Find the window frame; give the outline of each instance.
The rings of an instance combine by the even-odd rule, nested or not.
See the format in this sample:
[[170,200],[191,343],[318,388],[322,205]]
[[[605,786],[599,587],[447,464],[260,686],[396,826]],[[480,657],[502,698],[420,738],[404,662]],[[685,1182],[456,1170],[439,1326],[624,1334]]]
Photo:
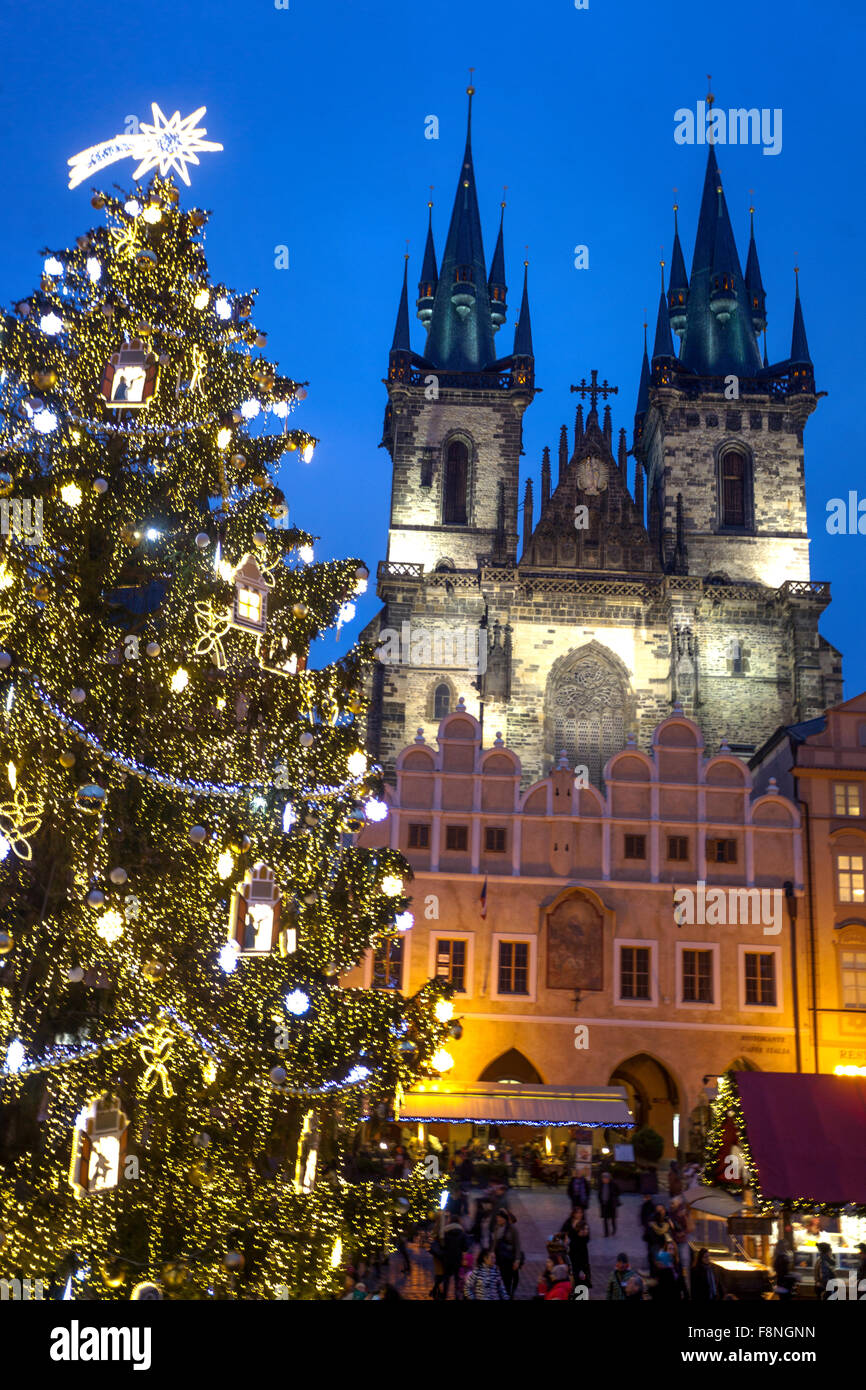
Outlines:
[[[709,1010],[720,1011],[721,1005],[720,944],[716,942],[705,941],[679,940],[675,943],[676,951],[675,961],[676,967],[676,1007],[689,1010]],[[686,1000],[684,996],[684,953],[691,950],[708,953],[711,958],[711,978],[712,1002]]]
[[396,937],[389,938],[387,944],[401,946],[400,978],[399,983],[394,987],[374,984],[376,947],[371,947],[368,953],[368,960],[365,989],[375,989],[381,992],[390,994],[406,992],[405,987],[407,967],[410,953],[409,934],[403,934]]
[[[866,1012],[866,943],[859,941],[853,941],[846,943],[843,938],[838,944],[839,998],[842,1010],[847,1014],[851,1012]],[[846,970],[853,970],[863,976],[864,1000],[862,1004],[846,1004],[845,999],[845,978]],[[857,965],[845,967],[843,957],[846,952],[858,954],[863,958],[862,966]]]
[[[430,849],[431,841],[431,826],[430,822],[409,821],[407,824],[407,849],[422,851]],[[426,842],[423,844],[412,844],[412,831],[422,831],[426,833]]]
[[[659,999],[658,962],[658,941],[653,939],[614,938],[614,970],[613,989],[615,1006],[647,1008],[657,1007]],[[646,948],[650,949],[650,997],[646,999],[635,999],[621,995],[622,968],[622,948]]]
[[[710,835],[706,837],[705,848],[707,864],[739,864],[739,844],[737,838],[733,836]],[[728,857],[727,849],[723,858],[710,853],[710,845],[720,845],[733,846],[733,857]]]
[[[716,487],[717,531],[727,534],[753,534],[755,529],[754,516],[754,461],[751,451],[741,439],[729,439],[720,442],[716,452]],[[725,472],[726,460],[734,456],[741,458],[743,466],[742,487],[742,523],[726,520],[725,493]]]
[[[537,937],[514,932],[494,933],[491,938],[491,988],[490,997],[491,1001],[537,1003]],[[527,994],[499,993],[499,961],[500,945],[504,943],[528,944],[527,988]]]
[[[623,860],[631,862],[646,862],[647,857],[646,850],[646,843],[647,837],[645,833],[629,832],[624,832],[623,847]],[[638,841],[641,843],[642,853],[638,854],[629,854],[628,849],[629,841]]]
[[[784,984],[782,966],[782,948],[778,946],[769,946],[765,944],[741,943],[738,947],[738,1000],[740,1012],[750,1016],[759,1013],[771,1013],[780,1014],[784,1012]],[[746,1002],[746,983],[745,978],[746,956],[750,954],[765,955],[775,957],[774,978],[776,1001],[775,1005],[762,1003],[754,1004]]]
[[455,992],[462,1000],[474,997],[474,968],[475,938],[472,933],[453,932],[446,930],[430,932],[428,972],[429,978],[437,978],[438,945],[439,941],[462,942],[466,948],[466,956],[464,972],[465,982],[465,990]]
[[[671,863],[689,863],[691,858],[689,837],[678,835],[667,835],[667,849],[666,862]],[[676,842],[684,846],[686,853],[682,856],[676,856],[671,854],[671,845]]]
[[[845,780],[833,782],[833,817],[842,818],[862,817],[863,813],[863,807],[862,784],[856,781]],[[856,796],[857,810],[851,810],[848,805],[852,791]],[[840,810],[838,806],[840,792],[845,805],[844,809]]]
[[[445,830],[443,853],[464,854],[469,852],[469,826],[454,823],[450,824],[446,823],[444,828]],[[461,846],[453,846],[449,844],[449,837],[452,832],[461,832],[465,839],[465,843]]]
[[[837,904],[863,906],[866,901],[866,846],[858,853],[848,850],[834,849],[834,889]],[[862,881],[861,894],[859,898],[855,896],[843,897],[841,890],[841,876],[843,872],[852,875],[858,874]],[[860,865],[859,869],[850,868],[846,870],[841,869],[840,861],[843,857],[849,860],[857,859]],[[852,884],[852,893],[855,891]]]
[[[443,441],[441,516],[443,526],[466,527],[471,525],[471,507],[470,502],[471,492],[472,448],[471,443],[465,438],[458,434]],[[452,450],[459,447],[463,452],[463,495],[462,520],[449,515],[449,492],[451,471],[456,462],[451,458]]]
[[[484,839],[483,854],[507,855],[508,851],[508,837],[507,828],[503,826],[489,825],[484,825]],[[502,837],[502,843],[501,848],[492,846],[487,842],[491,834]]]

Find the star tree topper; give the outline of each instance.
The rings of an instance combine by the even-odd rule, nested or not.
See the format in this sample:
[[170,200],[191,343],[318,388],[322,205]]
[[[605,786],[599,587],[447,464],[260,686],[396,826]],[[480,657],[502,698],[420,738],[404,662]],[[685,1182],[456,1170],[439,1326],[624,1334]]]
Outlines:
[[224,150],[221,144],[202,139],[208,132],[196,124],[207,110],[203,105],[186,118],[181,118],[178,110],[168,119],[156,103],[152,103],[153,123],[140,122],[139,133],[118,136],[89,148],[67,160],[70,166],[69,189],[75,188],[85,179],[105,166],[126,157],[132,157],[140,161],[132,176],[137,180],[150,170],[159,166],[159,173],[164,177],[174,169],[186,185],[191,185],[186,164],[200,164],[198,153]]

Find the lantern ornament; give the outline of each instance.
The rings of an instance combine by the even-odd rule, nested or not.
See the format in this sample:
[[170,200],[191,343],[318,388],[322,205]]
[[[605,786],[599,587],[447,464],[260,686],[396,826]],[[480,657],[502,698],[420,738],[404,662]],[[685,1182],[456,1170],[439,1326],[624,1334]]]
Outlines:
[[268,591],[272,586],[268,583],[255,559],[247,553],[233,574],[235,588],[234,603],[232,613],[232,625],[243,630],[264,633],[266,628],[267,598]]
[[148,407],[155,391],[157,380],[157,360],[154,354],[146,349],[141,339],[135,338],[111,355],[103,373],[100,389],[109,409],[136,409]]
[[229,939],[239,947],[242,955],[268,954],[277,945],[280,933],[281,895],[272,870],[263,863],[258,863],[250,869],[232,897]]
[[78,1115],[74,1132],[70,1170],[70,1183],[79,1197],[115,1188],[119,1185],[127,1147],[128,1121],[116,1098],[101,1095]]

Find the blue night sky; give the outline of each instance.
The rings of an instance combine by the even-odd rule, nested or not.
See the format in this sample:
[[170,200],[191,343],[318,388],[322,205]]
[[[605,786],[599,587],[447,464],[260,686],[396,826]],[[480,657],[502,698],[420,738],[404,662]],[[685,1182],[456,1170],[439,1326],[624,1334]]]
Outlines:
[[[0,91],[0,131],[9,184],[0,235],[0,296],[8,305],[38,283],[41,247],[63,247],[94,223],[89,189],[66,190],[67,157],[123,129],[128,113],[148,120],[155,99],[167,114],[206,105],[208,135],[226,147],[192,170],[192,200],[213,211],[206,248],[213,275],[238,289],[260,288],[255,319],[285,373],[310,381],[309,398],[292,419],[323,440],[312,466],[292,465],[281,479],[295,521],[320,535],[319,556],[361,554],[372,570],[385,553],[390,489],[389,456],[379,448],[386,371],[407,237],[411,295],[419,277],[429,184],[435,185],[434,229],[440,254],[464,146],[467,66],[475,64],[473,146],[488,261],[492,253],[503,184],[507,184],[506,249],[511,314],[496,343],[503,356],[511,347],[525,244],[530,248],[530,290],[539,395],[525,418],[526,469],[537,479],[543,444],[556,451],[560,423],[572,425],[576,399],[567,388],[595,367],[620,387],[613,424],[631,429],[639,373],[644,306],[654,327],[661,246],[669,260],[675,186],[685,258],[689,266],[707,150],[674,143],[674,111],[706,96],[708,69],[718,105],[783,109],[783,148],[775,157],[754,146],[716,148],[744,266],[751,188],[768,309],[770,361],[789,356],[796,259],[817,386],[828,393],[805,431],[813,578],[831,580],[834,597],[821,631],[845,653],[846,697],[866,688],[866,655],[852,636],[860,617],[864,538],[826,535],[826,501],[856,488],[865,496],[863,382],[866,365],[866,183],[863,174],[863,0],[788,1],[783,5],[730,0],[722,7],[595,0],[582,12],[569,0],[452,0],[407,4],[391,0],[292,0],[285,11],[269,0],[151,1],[100,15],[71,6],[7,6],[0,28],[7,61]],[[107,169],[103,183],[131,186],[131,163]],[[589,270],[573,269],[575,245],[589,246]],[[288,245],[290,269],[274,269],[274,247]],[[425,116],[439,116],[439,140],[424,139]],[[373,613],[377,600],[369,595],[351,632]],[[413,318],[413,348],[424,350],[422,326]]]

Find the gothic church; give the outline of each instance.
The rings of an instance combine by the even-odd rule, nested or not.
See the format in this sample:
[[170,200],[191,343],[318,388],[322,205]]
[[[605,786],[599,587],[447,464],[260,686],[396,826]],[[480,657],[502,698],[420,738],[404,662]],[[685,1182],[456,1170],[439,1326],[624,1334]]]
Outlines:
[[[702,729],[708,754],[726,746],[746,759],[778,727],[814,718],[842,699],[841,655],[818,633],[819,617],[829,602],[829,584],[810,580],[804,477],[804,427],[818,399],[797,286],[790,357],[773,365],[767,361],[765,300],[753,228],[743,275],[713,145],[709,149],[690,275],[676,229],[668,283],[662,285],[652,354],[644,350],[630,449],[625,428],[614,439],[609,386],[594,372],[581,382],[573,435],[562,426],[554,476],[549,449],[544,450],[537,508],[531,478],[520,491],[523,417],[536,392],[526,265],[511,354],[497,355],[508,312],[502,221],[488,271],[471,153],[471,87],[466,145],[446,241],[438,265],[430,216],[416,307],[427,336],[422,355],[411,350],[407,262],[389,361],[383,443],[394,465],[388,553],[377,574],[382,610],[364,635],[373,642],[384,629],[433,635],[432,656],[378,665],[368,728],[371,750],[392,778],[396,755],[422,731],[429,742],[460,699],[482,725],[485,746],[499,733],[521,760],[523,786],[548,774],[563,752],[600,786],[607,759],[629,743],[648,748],[653,730],[677,702]],[[440,657],[457,630],[478,636],[487,660],[463,666]]]

